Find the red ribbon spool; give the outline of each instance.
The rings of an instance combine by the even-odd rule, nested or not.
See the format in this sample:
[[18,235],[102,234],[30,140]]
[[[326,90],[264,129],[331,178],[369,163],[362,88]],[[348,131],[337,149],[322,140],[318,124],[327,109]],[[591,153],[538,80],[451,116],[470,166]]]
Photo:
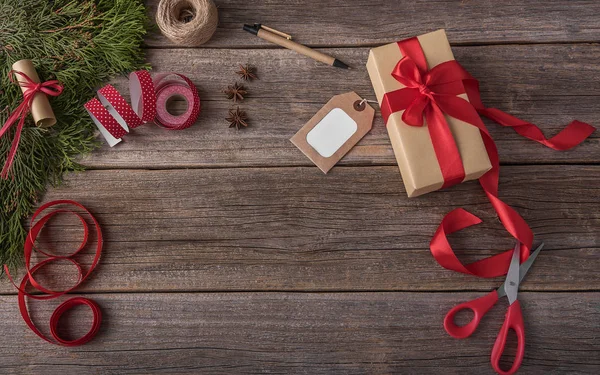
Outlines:
[[[112,85],[107,85],[98,91],[98,99],[94,98],[87,102],[84,106],[101,133],[111,147],[120,142],[122,137],[128,133],[130,128],[135,128],[149,122],[153,122],[168,130],[183,130],[195,123],[200,113],[201,104],[198,92],[192,81],[182,74],[174,73],[165,73],[157,74],[153,80],[146,70],[131,72],[129,79],[131,106]],[[188,107],[184,114],[177,116],[169,114],[166,109],[166,100],[174,96],[180,96],[186,99]]]
[[[13,285],[18,289],[18,299],[19,309],[23,319],[30,329],[41,338],[51,343],[66,346],[75,346],[82,345],[88,342],[96,335],[99,330],[102,316],[100,308],[97,303],[89,299],[81,297],[75,297],[67,300],[57,307],[50,318],[50,332],[53,340],[44,335],[36,326],[31,319],[26,303],[25,297],[40,300],[47,300],[56,298],[73,291],[88,278],[96,267],[100,259],[103,243],[101,228],[97,220],[83,205],[71,200],[57,200],[45,204],[35,211],[31,220],[31,228],[25,241],[24,250],[26,273],[19,286],[16,285],[5,264],[4,269]],[[35,240],[44,226],[51,218],[60,213],[69,213],[78,217],[84,227],[84,235],[80,246],[71,254],[59,256],[48,253],[35,247]],[[43,286],[34,279],[34,273],[48,264],[57,261],[67,261],[75,265],[78,271],[78,281],[71,287],[61,291],[53,291]],[[87,305],[92,311],[93,316],[90,330],[83,336],[74,340],[67,340],[60,337],[58,333],[59,320],[63,314],[78,305]],[[81,252],[87,245],[89,234],[89,227],[83,216],[73,211],[65,209],[58,209],[43,216],[34,224],[37,218],[47,209],[59,205],[71,205],[83,210],[91,218],[98,236],[95,255],[89,270],[84,274],[81,266],[73,257]],[[31,256],[34,249],[39,253],[48,257],[31,268]],[[29,283],[44,295],[33,295],[25,291]]]

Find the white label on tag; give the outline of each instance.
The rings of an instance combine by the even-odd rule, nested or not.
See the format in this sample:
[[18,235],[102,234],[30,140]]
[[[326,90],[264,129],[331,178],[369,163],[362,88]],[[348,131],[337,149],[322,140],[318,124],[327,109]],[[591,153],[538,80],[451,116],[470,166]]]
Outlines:
[[311,146],[323,157],[330,157],[351,138],[358,128],[356,121],[349,116],[345,111],[340,108],[334,108],[311,130],[307,134],[306,139],[307,143]]

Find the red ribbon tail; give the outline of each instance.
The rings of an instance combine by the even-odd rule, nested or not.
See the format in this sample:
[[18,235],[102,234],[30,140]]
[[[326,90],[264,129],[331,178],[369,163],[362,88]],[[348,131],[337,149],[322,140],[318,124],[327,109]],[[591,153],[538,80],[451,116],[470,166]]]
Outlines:
[[4,165],[2,170],[0,174],[0,178],[7,179],[15,157],[18,146],[20,141],[22,130],[24,126],[26,109],[29,108],[29,104],[26,100],[15,110],[7,120],[4,125],[0,131],[0,136],[1,138],[12,125],[17,118],[19,118],[19,120],[15,134]]
[[477,80],[472,79],[468,79],[463,81],[466,92],[471,103],[481,115],[490,119],[503,126],[512,127],[518,134],[542,144],[550,148],[561,151],[570,149],[580,144],[596,130],[592,125],[582,122],[576,120],[572,122],[565,128],[552,138],[548,139],[544,136],[541,130],[535,125],[520,119],[495,108],[486,108],[482,103]]
[[1,178],[6,180],[7,179],[13,163],[20,140],[22,130],[24,121],[24,116],[19,123],[17,129],[15,136],[13,139],[7,158],[0,175]]
[[451,211],[443,218],[430,243],[430,251],[437,262],[444,268],[458,272],[468,274],[473,274],[457,258],[448,241],[447,235],[471,226],[481,223],[481,219],[465,210],[460,208]]
[[458,259],[448,240],[447,236],[453,233],[482,222],[480,218],[461,208],[458,208],[451,211],[443,218],[430,243],[430,251],[437,262],[443,267],[449,270],[485,278],[491,278],[500,276],[506,274],[513,253],[512,249],[496,255],[465,265]]
[[519,134],[527,138],[535,141],[553,149],[561,151],[570,149],[580,144],[596,130],[593,126],[583,122],[575,120],[569,124],[555,136],[549,139],[545,137],[540,129],[535,125],[522,120],[495,108],[481,108],[477,111],[482,115],[504,126],[511,127]]

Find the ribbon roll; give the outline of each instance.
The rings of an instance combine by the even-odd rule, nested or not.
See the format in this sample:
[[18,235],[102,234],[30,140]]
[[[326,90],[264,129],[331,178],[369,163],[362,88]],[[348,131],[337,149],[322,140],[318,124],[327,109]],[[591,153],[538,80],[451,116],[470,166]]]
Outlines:
[[[71,200],[59,200],[43,204],[33,215],[31,222],[31,228],[26,238],[24,249],[24,253],[26,273],[18,287],[9,272],[8,266],[3,266],[9,279],[18,291],[18,303],[20,312],[24,321],[33,332],[41,338],[50,343],[66,346],[75,346],[82,345],[88,342],[96,335],[99,330],[102,316],[101,311],[97,303],[89,299],[81,297],[75,297],[67,300],[56,308],[50,319],[50,333],[53,340],[44,335],[33,322],[28,310],[25,297],[40,300],[47,300],[59,297],[73,291],[89,277],[99,262],[103,244],[102,232],[98,222],[95,218],[83,205]],[[81,221],[84,231],[82,242],[75,251],[67,255],[54,255],[39,249],[35,248],[35,242],[41,230],[50,219],[61,212],[75,215]],[[43,286],[34,278],[34,274],[40,269],[49,264],[58,261],[67,261],[74,265],[78,274],[77,282],[71,287],[61,291],[53,291]],[[77,305],[87,305],[92,311],[93,315],[92,324],[89,331],[79,339],[69,340],[60,337],[58,333],[58,325],[62,315]],[[89,234],[89,227],[83,216],[73,211],[63,208],[55,210],[43,216],[36,222],[37,218],[47,209],[59,205],[71,205],[82,210],[91,218],[98,236],[95,255],[91,265],[84,274],[81,264],[74,259],[87,245]],[[34,250],[48,257],[31,267],[31,257]],[[31,294],[26,291],[29,284],[43,294]]]
[[[180,130],[190,127],[197,119],[200,112],[200,99],[195,85],[186,76],[175,73],[165,73],[157,75],[154,81],[147,71],[137,71],[131,73],[129,77],[129,85],[131,100],[130,106],[120,93],[111,85],[106,85],[97,92],[98,99],[94,98],[86,103],[85,107],[89,114],[108,144],[112,147],[120,142],[122,137],[132,129],[149,122],[153,122],[162,127],[169,130]],[[183,98],[187,101],[187,111],[183,114],[176,117],[167,111],[166,105],[169,100],[175,96]]]
[[[137,71],[131,73],[129,76],[129,84],[131,100],[136,113],[139,115],[144,123],[154,121],[156,114],[156,95],[153,81],[150,75],[147,71]],[[192,83],[191,87],[195,90],[195,87]]]
[[[158,75],[155,83],[157,106],[156,119],[156,123],[167,129],[174,130],[181,130],[187,128],[193,124],[199,115],[200,107],[200,99],[197,90],[191,81],[183,75],[177,74],[171,74],[181,79],[167,79],[169,74]],[[187,109],[185,113],[175,116],[169,113],[167,109],[167,102],[172,98],[178,96],[184,98],[187,103]]]

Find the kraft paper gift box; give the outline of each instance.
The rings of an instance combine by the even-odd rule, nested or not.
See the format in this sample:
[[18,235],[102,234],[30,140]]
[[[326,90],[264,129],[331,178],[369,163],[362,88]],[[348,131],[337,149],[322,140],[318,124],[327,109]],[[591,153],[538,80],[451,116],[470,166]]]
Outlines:
[[[408,125],[401,119],[403,111],[390,114],[386,126],[408,196],[414,197],[440,189],[444,185],[444,180],[433,146],[426,122],[421,127]],[[465,177],[463,181],[474,180],[479,178],[491,169],[491,164],[478,128],[455,118],[445,115],[445,117],[458,149],[464,167]],[[406,87],[392,76],[392,72],[403,56],[397,43],[392,43],[377,48],[371,49],[367,64],[367,69],[378,101],[381,106],[385,94]],[[439,30],[417,37],[427,61],[428,70],[443,62],[455,60],[444,30]],[[468,101],[466,94],[458,95]]]

